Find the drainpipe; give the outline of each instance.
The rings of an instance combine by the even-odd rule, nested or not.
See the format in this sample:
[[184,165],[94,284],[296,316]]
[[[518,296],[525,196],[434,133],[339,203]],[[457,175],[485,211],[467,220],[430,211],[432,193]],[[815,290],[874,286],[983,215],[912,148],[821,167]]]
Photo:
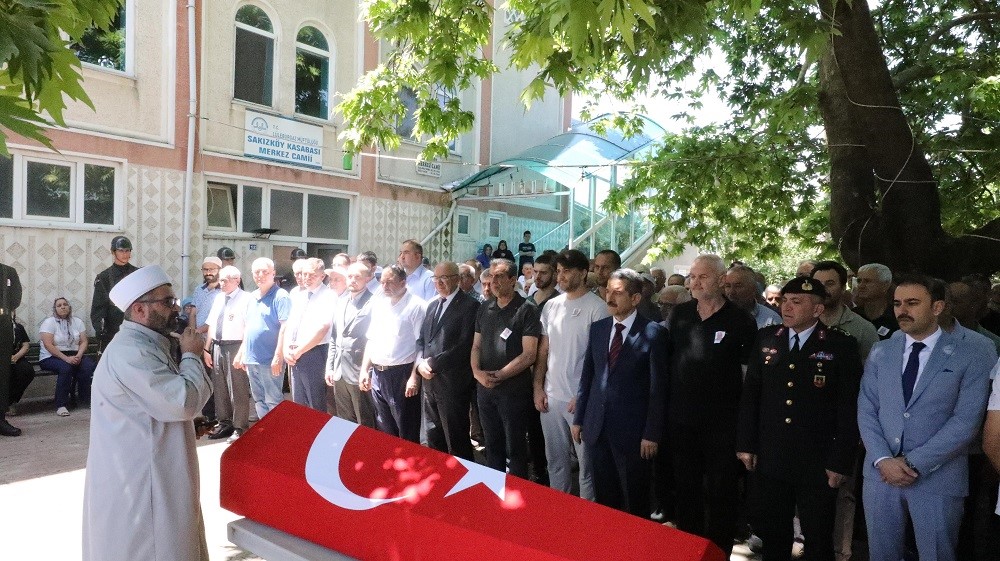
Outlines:
[[187,0],[187,34],[189,77],[189,98],[187,144],[185,179],[183,199],[183,215],[181,261],[182,277],[180,291],[181,297],[186,296],[189,284],[189,277],[191,212],[193,189],[193,185],[195,146],[195,136],[197,120],[197,82],[195,28],[195,0]]
[[422,246],[427,244],[431,240],[445,227],[450,224],[450,223],[458,204],[458,200],[456,198],[452,203],[448,213],[441,223],[439,223],[421,242]]

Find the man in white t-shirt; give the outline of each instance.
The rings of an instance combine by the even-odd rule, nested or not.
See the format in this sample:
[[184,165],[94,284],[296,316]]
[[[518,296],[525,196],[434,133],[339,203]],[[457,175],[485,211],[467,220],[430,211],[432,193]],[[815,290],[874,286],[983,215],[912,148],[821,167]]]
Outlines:
[[608,308],[600,297],[587,290],[585,281],[589,266],[589,259],[579,250],[569,250],[556,257],[557,282],[564,293],[547,301],[541,313],[542,334],[534,377],[534,403],[541,416],[551,488],[569,493],[573,492],[572,467],[574,455],[579,464],[579,496],[590,501],[596,500],[591,471],[584,457],[584,445],[574,443],[570,432],[591,323],[609,316]]

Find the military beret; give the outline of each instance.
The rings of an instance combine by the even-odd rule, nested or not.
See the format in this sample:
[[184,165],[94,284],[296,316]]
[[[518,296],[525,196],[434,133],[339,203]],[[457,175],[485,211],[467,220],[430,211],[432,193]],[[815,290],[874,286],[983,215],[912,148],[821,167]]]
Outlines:
[[823,285],[815,279],[807,277],[796,277],[785,284],[781,291],[782,296],[790,294],[809,294],[817,296],[824,299],[827,297],[827,293]]

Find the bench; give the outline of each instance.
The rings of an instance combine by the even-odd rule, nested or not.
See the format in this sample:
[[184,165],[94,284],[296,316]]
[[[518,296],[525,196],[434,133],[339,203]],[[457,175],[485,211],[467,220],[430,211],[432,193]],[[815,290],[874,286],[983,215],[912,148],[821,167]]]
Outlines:
[[[27,353],[25,357],[34,368],[35,372],[35,376],[56,376],[56,372],[42,368],[40,364],[40,355],[41,343],[35,342],[31,342]],[[99,359],[99,355],[100,341],[90,340],[85,355],[91,357],[96,363]]]

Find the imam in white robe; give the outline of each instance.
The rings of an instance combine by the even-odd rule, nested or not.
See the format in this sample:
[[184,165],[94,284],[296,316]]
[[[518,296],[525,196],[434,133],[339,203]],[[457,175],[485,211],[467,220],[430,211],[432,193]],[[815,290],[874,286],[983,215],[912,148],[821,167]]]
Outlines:
[[83,526],[83,561],[186,561],[209,560],[199,497],[199,474],[193,422],[211,395],[211,383],[199,357],[192,353],[185,353],[179,365],[171,358],[169,338],[138,323],[125,321],[98,363],[92,385],[90,441],[85,484]]

